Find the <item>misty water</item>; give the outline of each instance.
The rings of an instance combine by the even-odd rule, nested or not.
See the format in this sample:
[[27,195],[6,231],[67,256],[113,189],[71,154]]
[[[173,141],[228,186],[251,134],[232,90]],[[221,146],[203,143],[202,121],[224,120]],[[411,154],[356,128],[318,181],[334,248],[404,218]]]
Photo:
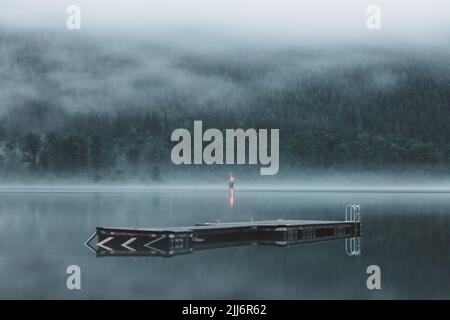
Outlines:
[[[236,190],[234,208],[230,207],[228,191],[224,188],[209,190],[156,190],[68,192],[35,192],[15,190],[0,193],[0,298],[136,298],[173,299],[196,298],[215,299],[248,298],[252,299],[347,298],[450,298],[450,251],[450,198],[448,193],[316,192],[253,190]],[[96,226],[127,227],[186,226],[201,222],[258,220],[265,219],[308,219],[343,220],[345,206],[352,203],[360,203],[363,221],[360,256],[347,256],[343,240],[297,245],[289,247],[251,246],[207,250],[168,258],[160,257],[97,257],[82,244],[95,230]],[[66,267],[74,264],[81,267],[81,290],[67,290],[66,285]],[[373,264],[381,267],[381,290],[368,290],[366,286],[366,267]]]

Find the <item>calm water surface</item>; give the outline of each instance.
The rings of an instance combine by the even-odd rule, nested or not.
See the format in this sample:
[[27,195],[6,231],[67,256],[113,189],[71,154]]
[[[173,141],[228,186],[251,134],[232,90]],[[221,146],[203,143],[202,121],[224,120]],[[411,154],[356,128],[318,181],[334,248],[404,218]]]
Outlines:
[[[194,191],[182,190],[140,192],[38,193],[22,192],[0,193],[0,298],[71,298],[242,299],[361,298],[365,299],[394,298],[450,298],[450,193],[342,193],[254,191],[236,191],[234,208],[230,208],[227,190]],[[343,219],[345,205],[358,202],[362,209],[363,225],[362,256],[346,256],[343,240],[293,246],[288,248],[253,246],[203,251],[169,258],[155,257],[116,257],[98,258],[82,244],[98,226],[127,227],[183,226],[201,222],[258,220],[279,218],[292,219]],[[382,275],[382,290],[368,290],[366,286],[366,267],[372,264],[380,265]],[[66,267],[73,264],[80,266],[82,274],[82,289],[70,291],[66,288]]]

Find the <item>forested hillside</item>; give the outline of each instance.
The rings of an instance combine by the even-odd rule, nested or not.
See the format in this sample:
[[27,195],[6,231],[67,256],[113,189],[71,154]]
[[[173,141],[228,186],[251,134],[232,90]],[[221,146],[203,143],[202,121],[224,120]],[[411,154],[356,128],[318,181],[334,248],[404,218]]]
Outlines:
[[176,128],[192,128],[193,120],[202,120],[205,128],[280,128],[280,170],[331,169],[338,170],[352,168],[369,171],[382,169],[439,172],[450,172],[450,54],[446,52],[426,52],[418,49],[365,47],[328,49],[300,47],[279,49],[227,48],[213,51],[176,48],[152,44],[129,47],[80,38],[78,44],[52,36],[31,37],[4,32],[0,34],[0,173],[4,181],[28,177],[40,178],[77,177],[93,181],[140,178],[144,181],[160,180],[173,169],[170,160],[170,133]]

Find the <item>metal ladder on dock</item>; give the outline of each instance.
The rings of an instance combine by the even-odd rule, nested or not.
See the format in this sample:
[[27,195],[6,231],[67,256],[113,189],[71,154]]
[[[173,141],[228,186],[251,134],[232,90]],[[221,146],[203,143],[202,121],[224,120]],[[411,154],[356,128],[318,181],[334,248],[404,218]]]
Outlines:
[[[361,241],[360,237],[355,237],[351,238],[345,239],[345,250],[347,255],[352,256],[359,256],[361,253]],[[357,223],[361,222],[360,205],[356,204],[351,204],[353,205],[347,205],[345,212],[345,221],[348,222],[352,222]]]

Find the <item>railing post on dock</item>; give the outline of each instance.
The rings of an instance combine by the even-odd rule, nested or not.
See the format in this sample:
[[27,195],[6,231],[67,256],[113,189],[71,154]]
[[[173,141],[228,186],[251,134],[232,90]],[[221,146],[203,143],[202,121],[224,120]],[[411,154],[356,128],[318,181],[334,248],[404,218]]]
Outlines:
[[360,205],[356,204],[351,204],[353,205],[348,205],[346,206],[345,217],[345,221],[350,222],[360,222],[361,220],[360,209]]

